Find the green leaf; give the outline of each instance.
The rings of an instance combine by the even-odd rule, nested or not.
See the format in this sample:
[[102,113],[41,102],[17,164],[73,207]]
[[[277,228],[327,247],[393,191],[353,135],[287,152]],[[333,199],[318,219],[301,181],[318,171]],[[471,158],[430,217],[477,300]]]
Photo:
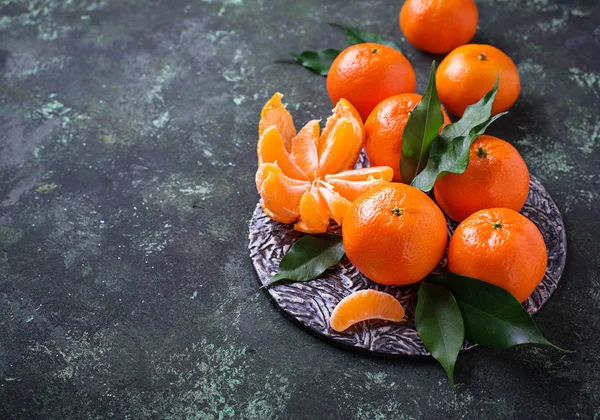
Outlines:
[[461,119],[454,123],[447,125],[436,139],[432,142],[427,165],[412,181],[411,185],[426,192],[432,189],[437,179],[449,173],[462,174],[466,169],[469,162],[469,150],[471,145],[487,128],[491,123],[506,113],[502,113],[491,117],[492,107],[498,88],[498,77],[494,86],[479,102],[467,107]]
[[339,50],[333,49],[323,49],[325,50],[313,51],[304,51],[300,54],[290,53],[291,56],[295,58],[298,63],[320,75],[327,76],[329,70],[332,63],[340,52]]
[[268,282],[263,285],[264,288],[283,280],[288,280],[296,282],[303,282],[311,280],[317,277],[327,269],[338,264],[344,254],[343,244],[341,235],[331,234],[324,234],[320,235],[307,235],[295,242],[281,260],[277,274]]
[[403,133],[402,142],[402,154],[400,164],[401,174],[403,182],[410,183],[426,165],[429,157],[429,152],[431,144],[438,135],[439,130],[444,121],[440,103],[437,92],[435,77],[435,61],[433,61],[431,67],[428,86],[422,99],[412,112],[407,122]]
[[494,348],[506,348],[521,344],[530,343],[546,345],[562,350],[551,343],[543,336],[536,326],[532,318],[513,295],[501,288],[483,281],[453,273],[444,273],[431,277],[427,280],[446,288],[452,292],[462,313],[465,329],[465,338],[472,342]]
[[390,47],[397,50],[401,52],[400,47],[394,42],[390,40],[384,38],[372,32],[361,30],[357,28],[351,27],[347,25],[339,23],[331,22],[330,25],[344,29],[349,40],[352,44],[369,43],[376,43]]
[[450,381],[452,387],[454,387],[453,375],[455,363],[464,340],[465,331],[462,316],[458,305],[452,293],[444,288],[428,282],[421,282],[418,292],[418,299],[415,316],[416,329],[426,348],[443,367]]

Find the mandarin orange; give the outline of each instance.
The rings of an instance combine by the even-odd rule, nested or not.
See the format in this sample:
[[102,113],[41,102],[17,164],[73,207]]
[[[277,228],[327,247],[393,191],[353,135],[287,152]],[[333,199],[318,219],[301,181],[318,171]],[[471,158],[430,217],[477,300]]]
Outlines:
[[413,187],[398,183],[390,183],[383,186],[375,188],[361,195],[349,208],[343,221],[342,228],[343,241],[346,254],[351,263],[367,277],[378,283],[389,285],[406,285],[420,281],[434,269],[444,254],[447,242],[447,232],[446,221],[441,211],[425,193]]
[[364,121],[375,106],[384,99],[390,96],[402,93],[414,92],[416,85],[415,73],[411,64],[401,52],[389,47],[374,43],[363,43],[350,46],[344,50],[336,57],[331,66],[327,78],[327,90],[332,103],[336,103],[342,98],[347,99],[358,111]]
[[448,174],[437,181],[434,186],[434,193],[437,202],[446,215],[456,221],[460,222],[478,210],[496,207],[504,207],[519,211],[525,203],[528,194],[530,177],[527,165],[517,150],[510,143],[492,136],[480,135],[470,148],[469,164],[465,172],[461,174]]
[[[378,104],[373,110],[365,122],[365,152],[371,164],[376,166],[383,165],[392,167],[394,171],[393,181],[401,182],[400,165],[403,132],[411,112],[422,99],[422,95],[411,93],[406,93],[387,98]],[[443,109],[444,123],[440,130],[451,121]]]
[[490,45],[480,44],[468,44],[456,48],[443,59],[436,73],[436,81],[438,94],[441,102],[449,111],[458,116],[462,116],[466,107],[479,101],[494,86],[497,76],[499,76],[499,87],[492,108],[492,115],[505,111],[513,105],[520,93],[520,79],[517,67],[510,57],[497,48]]
[[478,10],[474,0],[407,0],[402,7],[399,20],[401,30],[409,42],[416,48],[435,54],[440,54],[448,52],[455,48],[468,42],[472,39],[476,32],[478,20]]
[[520,302],[526,300],[543,279],[547,264],[547,251],[543,236],[533,222],[514,210],[503,208],[494,208],[479,211],[471,215],[458,226],[451,238],[448,250],[448,267],[451,272],[479,279],[503,288],[508,291]]

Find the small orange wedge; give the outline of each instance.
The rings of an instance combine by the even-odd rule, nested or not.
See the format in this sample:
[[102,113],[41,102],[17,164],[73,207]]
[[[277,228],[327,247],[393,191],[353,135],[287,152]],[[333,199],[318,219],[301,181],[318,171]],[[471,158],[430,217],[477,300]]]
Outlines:
[[277,221],[285,223],[296,223],[294,228],[305,233],[322,233],[328,230],[331,218],[340,225],[352,201],[367,190],[391,180],[394,171],[388,167],[369,168],[350,170],[356,163],[365,139],[365,135],[360,116],[351,104],[343,99],[337,104],[322,133],[320,133],[319,120],[311,120],[297,133],[290,115],[281,102],[282,94],[276,93],[265,105],[261,114],[257,151],[259,167],[256,176],[256,185],[262,199],[262,205],[266,215]]
[[318,189],[314,188],[305,192],[301,198],[299,205],[299,213],[300,217],[294,228],[296,230],[307,233],[318,233],[325,232],[329,225],[330,216],[327,205],[322,197],[318,192]]
[[259,139],[268,127],[274,126],[279,130],[285,147],[288,152],[291,151],[291,143],[293,138],[296,134],[296,129],[292,117],[283,104],[281,100],[283,97],[282,93],[277,92],[272,97],[264,106],[261,112],[261,118],[259,122],[258,131]]
[[287,176],[295,179],[308,180],[308,178],[302,170],[297,166],[292,157],[286,149],[284,145],[283,139],[278,129],[274,127],[268,127],[260,137],[257,146],[257,150],[259,165],[266,163],[276,163]]
[[336,124],[327,137],[322,147],[319,157],[319,169],[318,173],[320,177],[324,177],[325,175],[339,172],[350,168],[354,166],[358,158],[363,143],[361,137],[357,135],[352,121],[342,117]]
[[348,209],[352,202],[341,196],[331,189],[331,187],[324,183],[323,186],[318,189],[321,196],[325,201],[329,210],[330,216],[337,224],[341,226],[344,217]]
[[405,312],[399,301],[392,296],[386,293],[373,290],[362,290],[353,293],[342,299],[334,309],[330,318],[330,325],[332,329],[341,333],[356,323],[372,319],[378,319],[396,322],[400,321],[405,317]]
[[326,174],[325,179],[328,183],[331,180],[363,181],[366,181],[376,179],[382,179],[391,183],[393,176],[393,169],[388,166],[373,166],[375,167],[370,167],[355,169],[327,175]]
[[317,141],[318,143],[320,129],[319,124],[319,120],[313,120],[308,122],[292,140],[292,155],[295,163],[309,179],[315,179],[317,175],[318,165],[318,160]]
[[365,132],[361,116],[351,103],[345,99],[341,98],[334,108],[331,116],[327,119],[325,127],[322,132],[317,146],[319,154],[330,133],[340,119],[345,118],[352,122],[355,132],[362,137],[365,138]]
[[268,210],[269,217],[277,221],[284,223],[291,223],[297,220],[300,216],[299,207],[304,193],[310,189],[310,183],[298,184],[297,181],[289,179],[281,172],[274,171],[266,176],[266,177],[261,183],[260,191],[263,202],[263,209]]
[[385,185],[388,181],[381,179],[376,179],[364,181],[352,181],[336,179],[331,179],[327,181],[338,194],[352,202],[366,192],[378,186]]

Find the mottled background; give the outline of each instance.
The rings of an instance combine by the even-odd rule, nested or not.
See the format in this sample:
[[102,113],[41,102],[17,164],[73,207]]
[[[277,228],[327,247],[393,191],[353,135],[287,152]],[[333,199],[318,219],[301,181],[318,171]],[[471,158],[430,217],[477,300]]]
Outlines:
[[536,318],[540,329],[556,344],[577,351],[571,355],[540,347],[472,351],[461,356],[456,368],[457,390],[450,389],[442,369],[432,361],[409,359],[391,361],[355,355],[329,346],[296,327],[279,314],[260,290],[247,251],[247,224],[258,199],[254,185],[256,128],[262,104],[277,90],[285,93],[289,109],[298,121],[327,116],[331,107],[325,89],[325,80],[296,65],[276,63],[290,51],[346,46],[343,32],[326,25],[333,19],[374,31],[398,42],[417,70],[418,91],[423,92],[431,57],[410,47],[396,25],[401,1],[133,0],[0,0],[0,418],[319,418],[371,419],[454,418],[600,418],[600,289],[599,264],[600,12],[597,1],[479,0],[480,28],[474,41],[491,43],[505,50],[518,64],[523,86],[519,102],[489,131],[516,144],[534,174],[543,181],[564,215],[569,241],[567,268],[557,292]]

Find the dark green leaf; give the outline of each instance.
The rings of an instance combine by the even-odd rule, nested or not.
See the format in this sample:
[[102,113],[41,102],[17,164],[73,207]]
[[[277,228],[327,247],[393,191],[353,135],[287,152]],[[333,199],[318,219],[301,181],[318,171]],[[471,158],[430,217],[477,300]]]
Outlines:
[[334,49],[323,49],[325,50],[313,51],[305,51],[299,54],[294,53],[290,53],[291,56],[295,58],[298,63],[320,75],[325,76],[327,75],[331,65],[334,60],[341,51]]
[[432,189],[437,179],[449,173],[461,174],[466,170],[469,160],[469,148],[479,135],[483,134],[489,125],[505,113],[491,117],[492,105],[498,89],[498,78],[493,88],[478,102],[467,107],[461,119],[454,123],[447,125],[436,139],[432,142],[427,165],[412,182],[411,185],[426,192]]
[[452,293],[443,287],[427,282],[422,282],[419,287],[417,304],[415,316],[416,329],[426,348],[445,370],[452,387],[454,387],[453,376],[455,363],[460,349],[464,340],[464,326],[462,316],[458,305]]
[[518,300],[505,290],[489,283],[472,278],[452,273],[444,273],[428,278],[428,280],[446,288],[452,292],[462,313],[465,329],[465,338],[475,343],[495,348],[507,348],[520,344],[531,343],[547,345],[560,349],[549,342],[537,328],[532,318],[521,305]]
[[298,282],[303,282],[311,280],[317,277],[327,269],[338,264],[344,254],[343,244],[341,235],[331,234],[314,235],[308,235],[303,237],[294,243],[282,259],[279,266],[278,273],[268,282],[263,287],[270,286],[282,280],[288,280]]
[[344,29],[349,40],[353,44],[365,43],[369,43],[373,42],[393,48],[401,52],[400,48],[395,42],[386,39],[372,32],[361,30],[357,28],[351,27],[347,25],[338,23],[330,23],[330,25],[338,27]]
[[438,179],[449,173],[462,174],[468,167],[471,145],[479,135],[483,134],[489,125],[497,119],[507,113],[501,113],[490,118],[484,122],[472,128],[468,136],[462,136],[456,137],[448,143],[441,135],[436,138],[431,145],[429,159],[425,168],[413,180],[411,185],[423,191],[427,192],[431,190]]
[[403,133],[402,142],[402,154],[400,164],[401,174],[403,182],[410,183],[426,165],[429,155],[429,150],[432,142],[438,135],[439,130],[444,121],[440,103],[437,92],[435,77],[435,60],[431,66],[428,86],[422,99],[412,112],[407,122]]

